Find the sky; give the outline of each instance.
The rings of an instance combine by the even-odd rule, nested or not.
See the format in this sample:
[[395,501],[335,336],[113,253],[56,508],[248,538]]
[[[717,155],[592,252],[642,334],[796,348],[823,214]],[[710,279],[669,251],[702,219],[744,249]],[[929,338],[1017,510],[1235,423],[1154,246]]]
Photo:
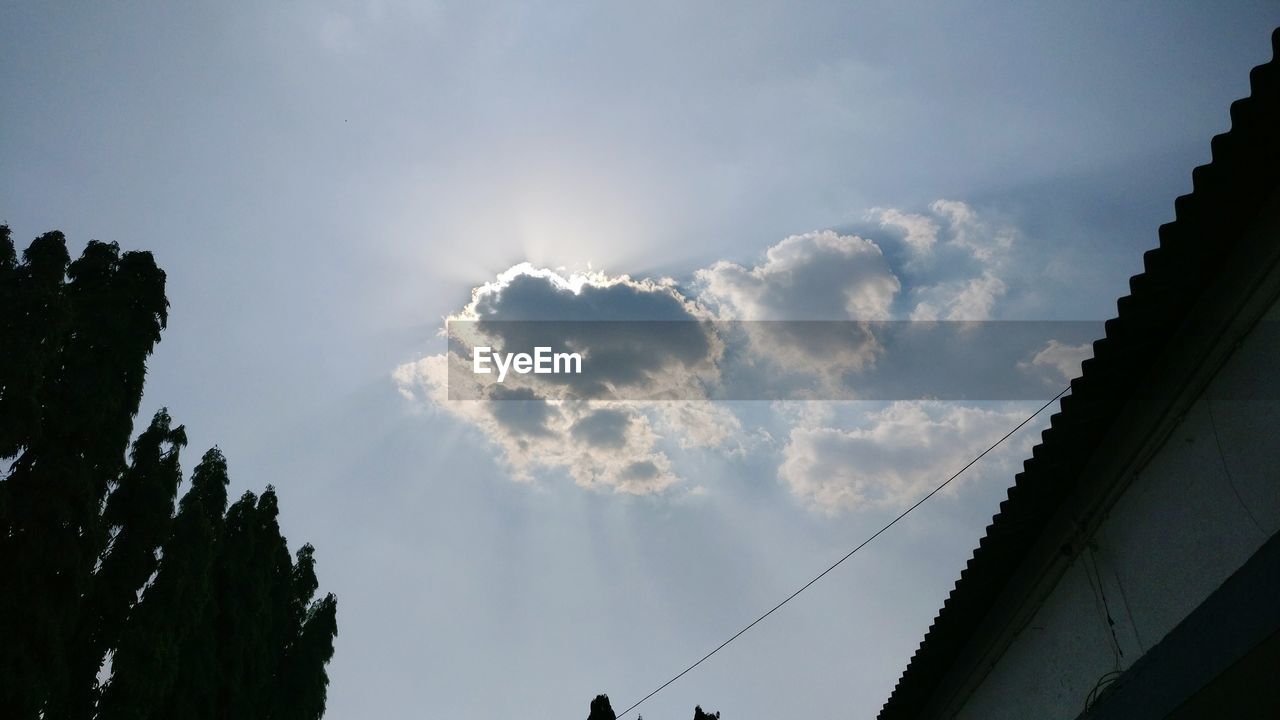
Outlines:
[[[75,253],[91,238],[153,251],[168,275],[169,327],[152,359],[140,418],[166,406],[190,437],[186,466],[215,443],[229,456],[233,495],[275,484],[290,545],[315,544],[322,588],[339,596],[338,650],[330,668],[328,718],[581,718],[597,692],[627,707],[811,578],[1025,417],[1037,402],[798,402],[580,403],[533,393],[534,402],[464,404],[441,397],[445,318],[470,318],[481,308],[514,319],[552,311],[613,320],[642,306],[727,320],[1106,320],[1201,163],[1213,135],[1230,129],[1229,102],[1248,94],[1248,69],[1267,60],[1280,8],[1271,3],[859,3],[320,2],[304,3],[5,3],[0,9],[0,216],[21,246],[48,229],[64,230]],[[1027,430],[792,603],[640,708],[649,719],[689,717],[696,702],[733,720],[804,716],[872,717],[889,694],[1036,438]],[[1059,342],[1026,357],[1026,367],[1071,376],[1085,348]],[[821,378],[830,366],[777,355],[785,341],[766,345],[756,370]]]

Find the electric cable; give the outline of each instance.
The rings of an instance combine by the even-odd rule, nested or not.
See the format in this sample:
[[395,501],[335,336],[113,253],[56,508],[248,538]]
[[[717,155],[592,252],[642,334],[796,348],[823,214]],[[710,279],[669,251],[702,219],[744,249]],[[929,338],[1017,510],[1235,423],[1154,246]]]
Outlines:
[[966,464],[956,472],[859,544],[838,560],[766,612],[755,619],[712,650],[646,695],[616,716],[620,720],[643,703],[700,665],[813,585],[947,486],[958,477],[1039,415],[1070,390],[1069,384],[1033,413],[1021,421],[998,440]]

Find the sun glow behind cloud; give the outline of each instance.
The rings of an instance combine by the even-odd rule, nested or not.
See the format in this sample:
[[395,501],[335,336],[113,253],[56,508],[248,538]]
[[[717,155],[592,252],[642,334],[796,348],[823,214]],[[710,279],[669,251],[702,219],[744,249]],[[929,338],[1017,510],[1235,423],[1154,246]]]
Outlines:
[[529,262],[545,267],[592,268],[624,268],[641,264],[645,239],[653,230],[645,220],[646,214],[633,197],[630,203],[625,196],[604,185],[587,182],[565,182],[565,178],[540,177],[529,182],[528,187],[512,200],[511,214],[524,258]]
[[[402,239],[403,257],[429,270],[433,276],[468,284],[523,262],[569,272],[651,267],[655,253],[666,260],[680,256],[672,241],[661,237],[654,218],[661,215],[646,178],[621,174],[608,167],[593,167],[585,158],[573,159],[571,151],[548,160],[543,153],[517,152],[515,159],[502,166],[480,161],[461,163],[447,186],[421,178],[403,178],[402,190],[387,200],[390,218],[383,234]],[[439,263],[436,249],[442,243],[452,249],[449,263]]]
[[[840,415],[855,424],[846,428],[829,413],[775,412],[760,425],[745,425],[729,404],[711,401],[707,389],[718,386],[726,367],[823,379],[833,386],[811,397],[838,398],[833,389],[845,372],[864,372],[873,358],[812,352],[813,337],[782,333],[770,324],[766,334],[746,333],[746,366],[724,365],[726,341],[708,326],[706,346],[690,356],[686,341],[676,335],[647,338],[642,356],[608,366],[600,378],[544,384],[535,375],[461,392],[478,377],[453,367],[470,361],[455,353],[433,355],[398,367],[393,375],[404,397],[445,410],[459,420],[480,429],[501,452],[501,460],[514,480],[532,482],[567,474],[578,486],[632,495],[666,494],[677,498],[708,491],[691,481],[679,463],[684,457],[723,458],[756,452],[756,461],[777,464],[777,478],[803,506],[828,514],[899,506],[915,497],[936,475],[1021,416],[1017,402],[981,410],[947,403],[900,402],[883,411]],[[957,201],[938,201],[927,207],[928,216],[893,210],[873,211],[880,224],[865,237],[828,231],[792,235],[769,247],[755,265],[721,261],[691,272],[693,282],[683,286],[669,279],[635,279],[598,270],[570,271],[522,261],[471,289],[471,301],[451,315],[453,343],[509,347],[526,333],[522,321],[739,320],[827,318],[831,313],[846,321],[917,316],[924,299],[967,320],[992,320],[1005,293],[989,293],[982,302],[969,302],[975,282],[1002,284],[1019,232]],[[583,345],[586,330],[552,323],[538,328],[550,345],[593,349],[615,358],[607,333]],[[832,471],[903,457],[917,458],[916,465],[897,475]],[[593,240],[591,248],[605,247],[585,222],[567,243],[548,234],[543,252],[559,252]],[[662,397],[672,378],[687,378],[696,392],[676,393],[679,403],[632,401]],[[1012,372],[1043,371],[1045,348],[1035,348]],[[593,395],[597,381],[634,389],[630,398]],[[811,352],[786,354],[798,342]],[[876,429],[897,428],[892,437]]]

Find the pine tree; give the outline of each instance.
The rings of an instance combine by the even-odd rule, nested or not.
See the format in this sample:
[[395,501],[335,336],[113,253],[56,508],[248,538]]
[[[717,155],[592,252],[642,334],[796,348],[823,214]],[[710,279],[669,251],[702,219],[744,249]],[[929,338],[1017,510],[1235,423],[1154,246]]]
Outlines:
[[23,253],[22,262],[18,263],[9,227],[0,225],[0,322],[0,457],[11,458],[23,447],[30,444],[39,428],[39,410],[44,393],[43,380],[61,344],[67,323],[67,311],[64,293],[64,277],[69,260],[62,233],[48,233],[36,239]]
[[[50,354],[39,377],[7,369],[1,394],[19,410],[15,427],[7,431],[11,451],[16,442],[20,450],[3,482],[5,534],[0,540],[0,636],[6,639],[0,646],[0,705],[14,718],[34,717],[50,693],[67,687],[69,654],[78,626],[82,600],[107,535],[100,511],[108,486],[124,469],[124,455],[141,394],[146,361],[165,322],[164,276],[148,253],[119,253],[118,245],[90,242],[80,258],[65,268],[70,282],[55,293],[49,283],[62,280],[57,270],[66,254],[63,236],[52,232],[35,241],[25,254],[11,292],[18,296],[15,308],[7,310],[4,326],[31,333],[18,339],[19,355]],[[54,338],[37,328],[42,314],[57,320],[67,317]],[[53,348],[21,351],[51,342]]]
[[214,608],[210,599],[215,546],[222,528],[227,499],[227,463],[219,449],[208,450],[194,471],[190,487],[182,498],[155,577],[130,619],[113,657],[111,678],[104,688],[98,711],[100,720],[138,720],[175,717],[189,718],[205,716],[213,710],[210,679],[216,675],[213,624]]
[[[587,720],[616,720],[616,716],[612,708],[607,695],[600,694],[593,699],[590,705],[590,712]],[[721,716],[719,712],[711,713],[704,712],[700,706],[695,706],[694,715],[694,720],[719,720]],[[636,720],[643,720],[642,716],[637,715]]]
[[245,718],[254,717],[265,707],[272,675],[280,662],[287,639],[292,635],[290,606],[292,565],[276,520],[278,510],[274,490],[269,486],[260,499],[248,491],[229,509],[216,567],[214,596],[217,603],[218,673],[217,707],[228,717]]
[[616,720],[616,716],[612,708],[607,695],[602,694],[596,696],[592,701],[590,705],[590,711],[587,720]]
[[328,593],[324,598],[308,606],[299,631],[287,651],[275,684],[270,716],[271,720],[316,720],[323,715],[327,691],[328,679],[325,666],[334,654],[333,640],[336,635],[336,598]]
[[183,426],[171,429],[171,417],[163,408],[134,443],[129,467],[108,497],[102,517],[111,538],[83,599],[80,621],[69,652],[67,686],[51,695],[45,718],[49,720],[91,719],[97,694],[96,678],[107,651],[119,644],[127,618],[137,601],[138,593],[155,572],[158,563],[157,552],[169,534],[176,492],[181,478],[179,451],[187,442]]
[[[292,561],[278,525],[278,500],[271,486],[259,498],[250,493],[227,509],[227,461],[215,448],[204,455],[174,515],[174,502],[181,479],[179,453],[187,439],[163,409],[135,441],[127,463],[125,455],[141,396],[147,360],[166,323],[165,277],[148,252],[121,253],[115,243],[90,242],[79,259],[71,263],[61,233],[42,234],[17,258],[8,227],[0,228],[0,468],[8,466],[0,480],[0,718],[64,720],[175,718],[317,718],[322,716],[336,626],[336,600],[331,595],[312,603],[317,586],[313,548],[306,544]],[[100,689],[97,678],[110,655],[109,677]]]

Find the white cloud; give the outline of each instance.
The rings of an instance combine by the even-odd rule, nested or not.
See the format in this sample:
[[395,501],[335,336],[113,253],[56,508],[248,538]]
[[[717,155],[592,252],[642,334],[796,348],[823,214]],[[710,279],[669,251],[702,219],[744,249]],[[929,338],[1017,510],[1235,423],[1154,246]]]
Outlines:
[[1082,362],[1092,356],[1092,344],[1069,345],[1051,339],[1046,345],[1020,366],[1023,370],[1034,370],[1048,371],[1051,376],[1047,379],[1056,384],[1068,382],[1080,375]]
[[819,320],[858,321],[889,319],[901,284],[878,245],[857,235],[841,235],[830,230],[791,236],[766,250],[764,261],[750,268],[722,260],[694,275],[699,300],[714,309],[721,319],[743,321],[751,357],[766,364],[769,372],[780,377],[790,375],[817,380],[814,396],[828,395],[842,385],[845,373],[860,371],[874,364],[880,348],[870,331],[846,333],[814,332],[814,328],[798,322]]
[[925,255],[931,253],[938,240],[939,224],[932,218],[922,215],[908,213],[892,208],[875,208],[870,212],[871,217],[877,220],[882,227],[901,230],[904,234],[903,240],[914,254]]
[[700,299],[717,307],[721,318],[747,321],[776,320],[869,320],[889,318],[892,304],[901,286],[878,245],[868,239],[827,230],[788,237],[767,250],[764,262],[749,269],[732,262],[720,261],[696,273]]
[[744,449],[742,440],[743,430],[741,423],[735,415],[722,404],[702,401],[670,401],[650,404],[649,408],[660,427],[673,437],[681,448],[690,449],[700,448],[721,450],[727,452],[740,452]]
[[[852,430],[801,425],[792,429],[778,474],[792,494],[811,509],[830,514],[868,509],[905,507],[946,479],[1024,418],[1020,411],[1000,411],[952,404],[904,401],[895,403],[869,415],[863,425]],[[1007,446],[1000,457],[1023,456],[1029,443]],[[999,458],[988,456],[987,468]]]
[[930,210],[947,221],[952,243],[971,252],[975,258],[985,263],[992,263],[1003,259],[1003,255],[1010,249],[1014,241],[1014,235],[1012,229],[1006,226],[993,226],[980,217],[978,213],[965,203],[959,201],[939,200],[930,205]]
[[911,288],[909,295],[915,303],[909,315],[912,320],[947,320],[958,321],[990,319],[999,301],[1008,289],[1003,277],[1009,272],[1010,257],[1017,235],[1012,227],[987,220],[965,202],[938,199],[928,208],[936,220],[934,228],[945,227],[937,236],[936,251],[930,259],[935,265],[935,277]]
[[679,481],[666,454],[656,447],[660,438],[649,415],[630,403],[570,402],[541,398],[529,388],[500,389],[507,396],[494,400],[447,400],[445,358],[441,353],[397,368],[392,374],[402,395],[452,415],[478,429],[501,450],[501,457],[516,481],[531,482],[539,470],[566,472],[581,487],[639,495],[662,492]]
[[918,290],[917,295],[922,298],[911,312],[910,319],[917,321],[970,321],[990,319],[994,308],[1007,289],[1006,283],[990,271],[984,271],[980,276],[966,280],[942,283]]

